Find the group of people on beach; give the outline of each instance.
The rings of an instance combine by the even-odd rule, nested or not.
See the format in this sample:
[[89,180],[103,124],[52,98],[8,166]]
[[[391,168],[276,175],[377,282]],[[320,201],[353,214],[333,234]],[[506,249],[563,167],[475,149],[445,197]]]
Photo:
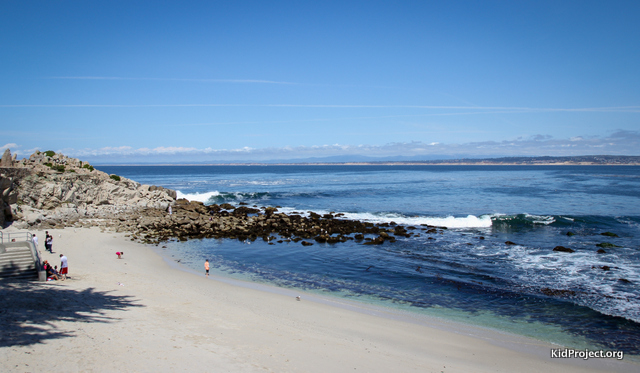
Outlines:
[[53,266],[47,261],[49,260],[44,260],[43,266],[47,276],[47,280],[64,280],[67,278],[68,268],[68,262],[67,257],[60,253],[61,266],[60,264],[60,272],[57,266]]
[[[58,266],[52,266],[48,261],[44,259],[43,266],[47,276],[47,280],[64,280],[67,278],[68,268],[68,260],[66,256],[60,253],[61,266],[60,264],[60,269],[58,272]],[[53,254],[52,248],[52,244],[53,238],[48,231],[45,231],[45,243],[44,241],[45,250]],[[38,240],[37,236],[33,233],[32,240],[37,250],[38,247]]]
[[[45,240],[44,244],[45,248],[45,251],[50,251],[48,252],[53,253],[52,248],[52,244],[53,238],[49,233],[48,231],[45,231]],[[37,249],[38,246],[38,239],[37,235],[33,234],[32,239],[32,240],[35,245]]]

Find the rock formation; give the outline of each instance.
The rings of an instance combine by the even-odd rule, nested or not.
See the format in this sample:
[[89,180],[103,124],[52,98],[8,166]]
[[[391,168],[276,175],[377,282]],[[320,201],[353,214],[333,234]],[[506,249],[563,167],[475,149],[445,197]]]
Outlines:
[[17,161],[11,158],[10,151],[6,150],[2,159],[3,168],[0,168],[0,188],[2,192],[2,205],[4,214],[0,218],[4,227],[11,220],[19,228],[25,228],[36,225],[45,224],[52,226],[65,225],[80,218],[104,218],[122,211],[135,210],[146,208],[165,209],[176,201],[175,191],[158,187],[150,187],[122,177],[116,177],[97,170],[87,163],[52,152],[36,152],[27,159]]
[[11,154],[10,149],[6,149],[0,161],[0,167],[13,167],[13,163],[14,159],[11,156]]

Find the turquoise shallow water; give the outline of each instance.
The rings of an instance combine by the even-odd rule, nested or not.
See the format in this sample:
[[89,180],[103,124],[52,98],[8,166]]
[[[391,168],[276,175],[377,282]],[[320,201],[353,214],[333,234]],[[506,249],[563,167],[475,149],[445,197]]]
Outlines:
[[[574,347],[621,349],[628,354],[640,355],[640,167],[612,166],[555,167],[421,166],[102,166],[101,170],[148,184],[160,185],[178,190],[180,196],[205,202],[279,206],[282,212],[342,212],[349,218],[414,226],[418,235],[377,246],[366,246],[354,241],[337,244],[316,244],[310,247],[284,242],[271,245],[263,241],[201,240],[168,243],[166,250],[184,264],[200,271],[205,258],[222,274],[402,309],[490,327]],[[422,224],[446,226],[442,233],[427,233]],[[574,253],[554,252],[553,248],[559,245],[572,248]],[[597,244],[609,244],[600,254]],[[603,232],[613,232],[618,237],[604,236]]]

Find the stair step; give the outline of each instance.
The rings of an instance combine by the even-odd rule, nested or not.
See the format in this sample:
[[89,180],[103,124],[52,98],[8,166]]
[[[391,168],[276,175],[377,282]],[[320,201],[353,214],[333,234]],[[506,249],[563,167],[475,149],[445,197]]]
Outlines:
[[0,278],[23,279],[38,279],[38,274],[32,255],[30,248],[26,247],[6,247],[0,255]]

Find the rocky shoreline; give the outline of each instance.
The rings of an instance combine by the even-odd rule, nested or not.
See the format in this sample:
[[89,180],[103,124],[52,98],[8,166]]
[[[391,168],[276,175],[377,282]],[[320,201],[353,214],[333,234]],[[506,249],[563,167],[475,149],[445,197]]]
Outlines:
[[228,204],[206,206],[201,202],[176,199],[176,191],[155,186],[143,185],[117,175],[109,175],[95,169],[87,163],[52,152],[36,152],[28,158],[19,161],[6,150],[0,165],[0,188],[2,192],[3,213],[0,222],[3,227],[10,225],[20,229],[36,228],[41,229],[53,228],[98,226],[113,231],[130,233],[132,240],[155,245],[172,239],[183,240],[194,238],[226,238],[244,241],[261,239],[272,244],[286,242],[300,242],[303,246],[315,243],[337,243],[353,240],[372,245],[395,241],[398,236],[407,237],[420,235],[419,230],[429,234],[443,233],[444,228],[431,226],[405,227],[392,223],[373,223],[344,219],[341,214],[330,213],[322,215],[311,212],[297,212],[286,214],[278,211],[278,207],[261,207],[242,204],[235,206]]
[[206,206],[201,202],[182,199],[176,201],[171,213],[157,209],[145,209],[134,213],[124,212],[106,224],[110,229],[132,233],[132,239],[148,243],[159,243],[173,239],[184,240],[195,238],[225,238],[243,241],[261,239],[270,243],[299,242],[303,245],[313,245],[312,241],[320,243],[337,243],[352,240],[361,241],[365,244],[381,244],[387,241],[394,242],[397,236],[407,237],[420,235],[416,230],[421,229],[427,233],[442,233],[445,228],[428,226],[416,227],[403,227],[392,222],[377,224],[341,218],[341,214],[330,213],[322,215],[311,212],[295,212],[287,214],[278,211],[277,207],[250,207],[246,205],[235,206],[228,204]]

